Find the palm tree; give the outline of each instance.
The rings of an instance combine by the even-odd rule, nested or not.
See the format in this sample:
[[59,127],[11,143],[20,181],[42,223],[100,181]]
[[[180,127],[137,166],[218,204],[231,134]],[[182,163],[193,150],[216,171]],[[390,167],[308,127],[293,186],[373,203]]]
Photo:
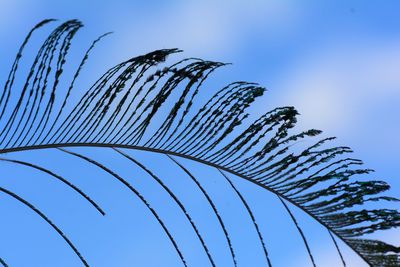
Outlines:
[[[343,265],[347,264],[337,240],[343,242],[371,266],[400,266],[399,248],[378,240],[368,239],[365,235],[399,226],[400,214],[394,209],[384,208],[383,203],[397,199],[381,195],[390,187],[384,181],[356,180],[354,176],[367,175],[372,170],[360,168],[362,162],[349,156],[350,147],[326,147],[333,138],[311,141],[322,132],[314,129],[293,133],[298,114],[294,107],[278,107],[266,113],[253,122],[249,122],[247,110],[257,97],[263,95],[265,89],[254,83],[236,82],[227,85],[202,102],[201,91],[209,75],[225,64],[193,58],[184,59],[166,66],[166,57],[181,51],[177,49],[163,49],[129,59],[109,69],[79,98],[72,96],[77,90],[74,86],[93,48],[108,33],[101,36],[89,47],[67,86],[60,86],[66,66],[66,59],[73,37],[82,26],[78,20],[70,20],[55,28],[40,47],[26,78],[22,81],[19,76],[24,50],[36,31],[54,20],[43,20],[30,31],[19,50],[0,96],[0,146],[1,162],[52,178],[74,192],[103,216],[107,212],[83,190],[55,170],[51,163],[39,165],[30,160],[24,160],[17,157],[30,151],[41,150],[51,159],[51,151],[56,151],[66,158],[70,157],[102,172],[123,185],[141,204],[159,225],[184,266],[190,266],[183,250],[164,218],[140,189],[119,172],[121,166],[103,163],[72,148],[79,147],[98,147],[105,154],[119,156],[130,163],[129,170],[141,170],[160,186],[190,227],[200,244],[211,266],[216,266],[215,256],[206,239],[207,233],[201,229],[182,199],[164,180],[154,166],[149,167],[139,158],[133,156],[132,151],[154,152],[165,156],[159,161],[168,161],[191,181],[213,213],[225,240],[233,265],[237,267],[237,249],[232,241],[229,229],[213,196],[188,165],[189,160],[218,171],[249,217],[259,242],[253,246],[262,246],[266,266],[273,266],[268,249],[268,240],[262,232],[249,202],[231,177],[240,177],[270,192],[276,196],[301,237],[312,265],[317,266],[306,236],[293,211],[296,206],[327,230]],[[91,265],[85,255],[51,218],[23,196],[0,184],[1,193],[26,207],[26,211],[35,213],[63,239],[85,266]],[[14,266],[7,259],[7,255],[0,255],[0,264]],[[314,142],[304,148],[300,147],[303,141]]]

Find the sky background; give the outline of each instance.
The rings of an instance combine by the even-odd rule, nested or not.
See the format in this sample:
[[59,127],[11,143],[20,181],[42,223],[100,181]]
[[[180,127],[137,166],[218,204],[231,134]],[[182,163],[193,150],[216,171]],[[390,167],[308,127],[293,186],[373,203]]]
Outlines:
[[[78,33],[71,54],[78,55],[100,34],[110,31],[114,32],[97,47],[85,74],[91,80],[113,65],[127,58],[161,48],[179,48],[184,50],[183,56],[234,63],[218,71],[216,81],[230,82],[236,80],[255,81],[269,90],[252,108],[253,114],[261,114],[277,106],[294,105],[301,114],[298,124],[299,129],[316,128],[324,130],[327,136],[338,136],[338,143],[353,147],[356,157],[362,159],[368,167],[376,170],[375,176],[392,184],[391,195],[400,197],[400,166],[400,120],[400,1],[394,1],[210,1],[20,1],[0,1],[0,76],[3,82],[17,51],[17,47],[31,27],[43,18],[55,18],[61,21],[77,18],[87,26]],[[64,223],[81,250],[94,266],[161,266],[179,266],[178,258],[156,224],[137,201],[132,209],[131,196],[94,169],[86,172],[89,180],[81,181],[75,177],[84,167],[66,168],[64,156],[57,151],[37,151],[16,155],[46,163],[44,153],[52,153],[51,166],[72,177],[98,199],[104,201],[103,205],[112,212],[107,223],[97,219],[96,214],[62,189],[43,180],[33,188],[29,182],[36,175],[40,181],[40,175],[2,163],[2,186],[8,186],[46,210],[54,221]],[[46,225],[15,202],[4,196],[0,196],[1,227],[0,232],[0,255],[10,262],[10,266],[79,266],[77,259],[54,232],[49,231]],[[269,237],[272,260],[279,266],[310,266],[301,241],[287,217],[272,195],[239,179],[234,180],[252,204],[263,231]],[[210,190],[216,190],[215,196],[232,230],[232,239],[237,241],[239,262],[244,266],[263,266],[262,252],[250,245],[256,238],[242,229],[249,222],[230,207],[234,198],[215,172],[187,162]],[[175,231],[192,266],[207,266],[206,260],[188,227],[164,203],[162,195],[152,183],[138,185],[149,196]],[[315,250],[319,266],[339,266],[338,258],[328,238],[309,217],[295,210],[310,237],[310,245]],[[215,220],[206,218],[211,215],[200,195],[195,197],[184,192],[188,185],[183,179],[181,183],[170,183],[197,215],[203,229],[216,229]],[[219,263],[223,266],[232,266],[223,239],[216,230],[208,235]],[[100,159],[119,162],[116,155],[97,149],[87,149],[84,153]],[[130,152],[151,166],[161,156],[140,152]],[[400,245],[400,235],[398,229],[382,235],[385,240]],[[355,255],[343,248],[351,266],[365,266]],[[131,170],[126,162],[117,168],[122,172]],[[166,173],[176,171],[166,163]],[[138,178],[146,176],[135,169]],[[69,199],[64,201],[53,202],[54,198]],[[10,177],[19,177],[18,182]],[[95,251],[92,244],[98,244]],[[74,221],[79,216],[79,224]]]

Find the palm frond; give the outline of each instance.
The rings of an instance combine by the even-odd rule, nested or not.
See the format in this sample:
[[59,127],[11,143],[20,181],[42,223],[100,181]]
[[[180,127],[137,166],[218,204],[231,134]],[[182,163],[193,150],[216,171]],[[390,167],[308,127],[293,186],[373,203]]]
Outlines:
[[[298,140],[314,140],[322,131],[312,129],[301,132],[294,132],[298,114],[294,107],[280,107],[267,112],[254,122],[250,122],[247,110],[255,100],[263,94],[265,89],[257,84],[240,81],[231,83],[214,93],[207,92],[208,100],[201,106],[204,83],[213,72],[226,64],[193,58],[184,59],[172,64],[166,64],[167,57],[181,51],[177,49],[163,49],[129,59],[110,68],[87,91],[77,90],[75,85],[93,48],[106,34],[95,40],[86,52],[67,86],[60,86],[72,39],[83,24],[76,20],[68,21],[55,28],[40,48],[25,79],[20,78],[19,70],[25,47],[36,31],[53,20],[44,20],[34,27],[22,44],[6,81],[0,100],[0,145],[1,161],[34,169],[59,180],[81,196],[103,215],[105,211],[81,190],[66,179],[45,167],[24,161],[9,158],[14,152],[50,148],[57,148],[65,154],[74,156],[102,170],[128,188],[146,207],[160,225],[176,251],[183,265],[188,266],[182,250],[165,222],[144,196],[123,177],[111,169],[91,158],[67,149],[73,147],[95,147],[112,148],[115,153],[131,161],[132,167],[144,170],[152,179],[158,183],[180,209],[199,241],[211,265],[216,266],[213,254],[197,224],[181,200],[152,170],[130,155],[127,151],[138,150],[160,153],[168,156],[196,185],[215,214],[225,238],[233,264],[237,265],[235,248],[223,219],[211,196],[191,172],[180,162],[179,158],[189,159],[217,169],[246,209],[264,252],[266,265],[272,266],[267,247],[268,240],[263,237],[249,203],[226,174],[235,175],[271,192],[278,197],[291,218],[303,240],[312,264],[316,265],[306,237],[289,206],[293,205],[301,209],[327,229],[344,266],[345,262],[335,238],[342,240],[371,266],[400,266],[399,248],[377,240],[365,239],[367,234],[396,227],[400,224],[400,217],[397,210],[381,208],[371,209],[365,207],[373,202],[397,201],[397,199],[381,195],[390,188],[386,182],[357,180],[355,176],[366,176],[372,170],[360,168],[361,160],[350,158],[351,149],[347,147],[327,147],[328,143],[335,138],[325,138],[307,147],[299,149]],[[74,251],[84,265],[89,265],[72,243],[55,224],[30,203],[7,189],[0,187],[0,191],[14,198],[34,211],[56,230]],[[14,83],[22,80],[22,86],[17,88]],[[2,265],[7,266],[4,260],[0,259]]]

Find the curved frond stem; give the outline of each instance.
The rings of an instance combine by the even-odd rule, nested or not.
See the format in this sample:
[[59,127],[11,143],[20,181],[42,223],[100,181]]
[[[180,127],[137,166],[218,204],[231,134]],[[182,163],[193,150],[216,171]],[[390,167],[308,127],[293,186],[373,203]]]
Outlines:
[[[55,21],[55,19],[45,19],[37,24],[36,26],[32,28],[28,34],[20,47],[8,77],[2,94],[0,98],[0,109],[1,107],[0,116],[0,120],[1,120],[8,102],[10,95],[11,88],[14,82],[16,72],[17,72],[19,61],[21,59],[23,50],[27,44],[33,33],[35,31],[50,22]],[[4,99],[4,104],[3,102]]]
[[[59,82],[60,81],[60,77],[63,72],[63,66],[66,62],[66,58],[72,39],[79,29],[79,28],[83,26],[82,24],[78,22],[78,25],[69,32],[62,45],[62,53],[58,56],[57,68],[55,74],[55,80],[52,87],[50,96],[43,115],[40,120],[35,132],[32,136],[33,137],[37,131],[38,135],[33,143],[38,143],[41,137],[45,130],[51,114],[55,101],[56,90]],[[28,142],[30,142],[31,138]]]
[[87,195],[81,190],[73,184],[66,179],[61,176],[56,174],[49,170],[39,166],[26,162],[23,161],[4,158],[0,158],[0,161],[4,161],[17,164],[23,165],[38,170],[47,174],[57,179],[72,189],[88,201],[98,212],[104,216],[105,212],[101,209],[97,203],[96,203]]
[[[135,164],[143,170],[148,174],[163,188],[179,207],[192,227],[197,236],[201,243],[205,252],[206,252],[208,258],[212,266],[216,266],[207,246],[196,225],[184,206],[177,196],[163,183],[159,177],[158,177],[147,168],[141,163],[132,157],[118,149],[114,148],[115,151],[129,160]],[[236,267],[236,262],[234,259],[234,261]],[[234,253],[233,256],[234,258]]]
[[[33,86],[28,94],[28,88],[33,79],[34,85],[38,79],[38,75],[34,75],[36,70],[40,72],[39,77],[39,81],[43,74],[40,69],[42,62],[46,60],[50,53],[50,61],[52,61],[53,56],[55,53],[63,34],[67,34],[62,41],[59,51],[57,66],[57,70],[55,74],[54,81],[51,89],[52,93],[49,98],[44,112],[41,117],[40,121],[31,136],[31,140],[39,131],[39,137],[43,130],[49,117],[55,97],[55,92],[62,70],[69,47],[70,41],[78,30],[82,25],[78,20],[72,20],[64,23],[54,30],[52,34],[48,38],[41,48],[35,59],[28,76],[22,89],[21,94],[17,103],[3,130],[1,131],[0,136],[4,135],[0,142],[4,142],[9,135],[10,137],[6,143],[8,144],[13,141],[13,137],[17,136],[17,131],[20,131],[20,126],[23,120],[17,120],[17,115],[22,109],[22,113],[21,117],[23,118],[25,113],[28,112],[29,103],[33,92]],[[47,85],[47,78],[51,71],[50,62],[48,62],[44,81],[40,98],[37,109],[39,109],[40,104],[44,96],[44,91]],[[15,122],[17,124],[13,133],[9,134]],[[25,98],[27,101],[24,108],[21,108]],[[36,88],[36,93],[38,93],[39,87]],[[42,54],[44,59],[39,62],[42,57]],[[45,49],[43,54],[41,51]],[[31,116],[27,116],[29,120]],[[35,67],[38,65],[39,63],[39,67]]]
[[[30,69],[30,71],[21,90],[21,94],[16,105],[8,119],[4,127],[0,133],[0,137],[4,135],[2,142],[6,139],[8,133],[11,129],[13,122],[26,95],[27,89],[28,91],[29,81],[34,77],[34,79],[31,90],[30,90],[26,105],[25,110],[33,93],[33,87],[38,80],[38,76],[42,77],[42,68],[38,68],[35,76],[34,76],[35,72],[35,68],[39,62],[44,65],[44,62],[46,62],[50,52],[51,45],[54,43],[56,36],[59,32],[61,27],[59,27],[53,31],[42,45],[39,50]],[[4,103],[7,105],[8,100]],[[22,122],[21,119],[18,124]],[[11,89],[7,91],[9,93]],[[35,100],[36,98],[36,92],[35,94]],[[8,140],[9,143],[11,140]],[[13,81],[10,82],[13,83]]]
[[98,167],[104,171],[108,173],[119,181],[123,184],[132,192],[137,196],[142,203],[143,203],[156,219],[164,231],[171,242],[179,257],[182,263],[185,267],[189,267],[188,266],[176,242],[163,221],[161,219],[157,212],[152,208],[145,198],[141,195],[139,191],[137,190],[123,178],[114,172],[103,165],[94,160],[82,155],[62,148],[57,148],[66,153],[80,158]]
[[111,34],[111,32],[107,32],[98,37],[97,39],[93,41],[91,45],[86,52],[80,64],[77,69],[71,82],[65,97],[57,115],[49,129],[47,133],[44,137],[41,143],[43,143],[48,137],[51,132],[58,121],[60,117],[72,90],[74,87],[74,85],[80,74],[80,73],[84,66],[88,58],[90,53],[94,48],[98,42],[99,42],[105,37]]
[[189,172],[190,171],[186,168],[171,156],[167,154],[167,156],[185,172],[192,180],[194,182],[205,197],[210,205],[215,214],[223,232],[226,240],[227,240],[228,246],[229,247],[233,262],[236,265],[235,253],[234,252],[229,235],[229,234],[223,221],[222,218],[219,213],[217,208],[209,194],[207,192],[193,174]]
[[313,266],[316,267],[316,265],[312,254],[306,238],[294,215],[293,214],[290,210],[288,206],[282,198],[278,196],[279,199],[282,203],[286,210],[290,216],[298,231],[301,236],[311,261]]
[[16,194],[2,187],[0,187],[0,191],[12,197],[17,200],[21,203],[28,207],[38,215],[50,225],[65,241],[74,252],[79,258],[83,264],[84,266],[89,267],[88,263],[77,249],[64,233],[53,223],[50,219],[34,206],[30,203]]
[[[40,63],[36,69],[36,73],[32,82],[30,80],[33,76],[28,78],[24,87],[26,88],[30,83],[32,83],[30,91],[24,110],[14,132],[10,135],[15,137],[12,146],[20,146],[24,141],[32,129],[37,117],[40,112],[40,108],[45,95],[45,89],[48,83],[51,72],[51,66],[55,57],[57,58],[57,70],[54,75],[55,80],[54,81],[53,87],[57,87],[59,76],[61,74],[64,63],[62,63],[67,55],[71,40],[82,24],[75,21],[68,21],[57,28],[49,37],[39,51],[37,59],[41,58],[40,62],[36,62],[32,67],[35,69],[36,63]],[[53,95],[50,96],[50,101],[53,101],[54,97],[55,88],[53,88]],[[35,91],[32,104],[30,106],[29,104],[32,97],[33,91]],[[20,144],[16,145],[21,138],[27,128],[25,135],[19,143]],[[57,48],[61,42],[58,57],[57,56]],[[25,122],[23,126],[21,124],[24,120]],[[62,39],[63,34],[67,35]],[[29,122],[31,122],[29,127],[28,128]],[[19,130],[19,135],[16,134]],[[11,142],[12,138],[8,140]]]
[[332,235],[331,231],[328,230],[328,232],[336,248],[341,260],[344,267],[346,267],[346,263],[339,247],[334,236]]
[[[200,110],[200,112],[195,115],[190,121],[184,129],[178,134],[175,137],[165,148],[163,147],[160,149],[170,150],[174,150],[178,151],[186,144],[180,144],[183,140],[187,140],[188,137],[190,141],[191,140],[195,139],[203,128],[204,124],[204,121],[209,121],[215,119],[212,114],[212,110],[209,108],[213,105],[217,105],[219,109],[221,106],[220,102],[225,98],[234,90],[241,86],[241,85],[245,83],[235,82],[227,85],[221,89],[210,99],[208,101]],[[203,125],[197,131],[195,126],[201,122]]]
[[53,143],[64,142],[65,137],[69,134],[72,129],[71,126],[75,124],[81,117],[84,110],[88,108],[90,102],[94,101],[97,91],[97,87],[101,86],[105,86],[106,82],[122,68],[130,62],[130,59],[117,65],[110,69],[101,76],[85,93],[82,97],[77,104],[61,124],[54,132],[49,139],[49,142]]
[[243,196],[225,173],[219,169],[218,170],[225,179],[229,184],[239,198],[246,209],[247,212],[254,226],[261,244],[262,245],[263,251],[269,267],[273,267],[270,260],[268,254],[267,248],[257,223],[254,215],[249,205]]

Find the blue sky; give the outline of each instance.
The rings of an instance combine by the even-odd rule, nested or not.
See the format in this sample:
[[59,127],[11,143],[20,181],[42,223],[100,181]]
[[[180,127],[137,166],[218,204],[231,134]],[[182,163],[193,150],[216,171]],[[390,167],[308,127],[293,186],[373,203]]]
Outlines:
[[[71,54],[78,55],[98,36],[104,32],[113,31],[96,50],[85,73],[89,81],[111,66],[127,58],[161,48],[179,48],[184,50],[183,55],[233,63],[216,74],[215,82],[241,80],[254,81],[266,86],[268,91],[252,108],[253,114],[260,114],[277,106],[294,105],[302,115],[298,123],[300,129],[313,127],[324,130],[327,136],[339,136],[338,143],[353,147],[356,157],[363,159],[367,166],[376,170],[375,176],[389,182],[392,186],[391,194],[400,197],[399,169],[400,125],[398,115],[400,111],[400,2],[395,1],[190,1],[15,1],[0,0],[0,43],[1,77],[3,82],[19,43],[31,27],[43,18],[56,18],[61,21],[73,18],[81,20],[85,25],[76,38]],[[150,266],[159,266],[160,262],[169,263],[163,266],[175,266],[178,262],[167,241],[157,235],[158,227],[140,206],[139,202],[132,208],[131,196],[101,174],[90,170],[87,181],[75,180],[103,201],[107,209],[113,211],[107,223],[96,220],[97,214],[84,207],[79,199],[52,203],[59,193],[66,199],[71,199],[72,194],[65,193],[55,184],[50,185],[44,181],[39,185],[48,189],[38,196],[40,187],[25,186],[10,177],[19,177],[29,184],[28,173],[2,164],[8,177],[2,183],[29,197],[48,211],[54,219],[65,224],[75,238],[85,234],[87,239],[76,242],[97,266],[131,266],[132,261],[141,267],[144,261]],[[0,214],[9,214],[0,232],[10,243],[0,243],[0,251],[6,251],[10,262],[15,261],[17,266],[55,266],[78,266],[75,258],[60,240],[42,222],[6,197],[0,196]],[[237,183],[252,203],[260,221],[264,222],[266,234],[271,233],[271,247],[279,266],[299,266],[301,260],[308,264],[300,239],[290,239],[295,230],[277,234],[280,226],[290,223],[269,193],[236,179]],[[314,228],[315,224],[299,212],[299,216],[312,237],[310,241],[317,253],[320,266],[330,266],[337,257],[332,250],[321,245],[329,242]],[[189,230],[164,207],[161,194],[149,184],[139,185],[151,196],[177,233],[182,243],[188,246],[193,243]],[[185,183],[171,183],[198,215],[204,229],[208,229],[213,221],[204,219],[210,216],[199,196],[191,198],[185,194]],[[254,236],[250,236],[238,245],[241,261],[257,266],[262,260],[260,251],[252,253],[249,248]],[[211,189],[218,188],[216,195],[221,206],[230,204],[226,199],[234,199],[222,184],[213,187],[206,169],[192,167]],[[222,266],[230,266],[229,257],[217,230],[210,238]],[[70,170],[60,163],[64,160],[57,152],[45,152],[54,154],[52,166],[74,178],[83,167]],[[227,209],[226,217],[238,240],[243,237],[240,226],[246,222],[237,221],[234,210]],[[189,259],[200,266],[204,266],[206,258],[195,248],[185,248]],[[85,152],[102,160],[110,160],[109,152],[93,149]],[[382,237],[400,246],[399,231],[395,230]],[[154,164],[158,156],[131,152],[147,161],[149,165]],[[42,151],[17,155],[41,161]],[[354,266],[364,266],[349,250],[346,254]],[[283,249],[282,240],[290,240],[291,258]],[[80,224],[74,223],[74,216],[81,216]],[[63,205],[64,213],[57,212],[58,205]],[[90,247],[97,243],[101,244],[96,251]],[[44,249],[51,252],[44,261]],[[99,184],[93,189],[93,176]],[[19,255],[15,254],[16,248],[24,252]],[[144,174],[136,171],[139,178]],[[265,212],[266,204],[270,211]]]

